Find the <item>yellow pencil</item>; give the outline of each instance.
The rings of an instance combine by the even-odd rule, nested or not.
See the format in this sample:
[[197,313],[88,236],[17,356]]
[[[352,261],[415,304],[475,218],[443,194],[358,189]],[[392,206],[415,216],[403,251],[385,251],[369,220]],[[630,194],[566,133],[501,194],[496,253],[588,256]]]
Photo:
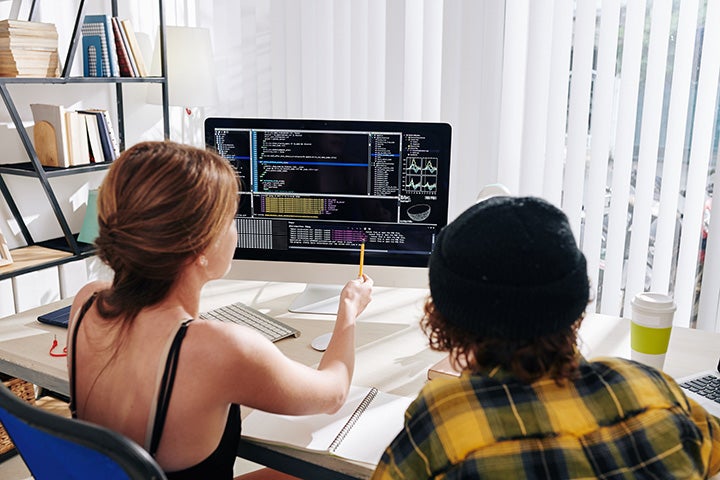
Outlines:
[[363,275],[364,256],[365,246],[365,242],[362,242],[361,245],[360,256],[359,269],[359,273],[358,277],[362,277]]

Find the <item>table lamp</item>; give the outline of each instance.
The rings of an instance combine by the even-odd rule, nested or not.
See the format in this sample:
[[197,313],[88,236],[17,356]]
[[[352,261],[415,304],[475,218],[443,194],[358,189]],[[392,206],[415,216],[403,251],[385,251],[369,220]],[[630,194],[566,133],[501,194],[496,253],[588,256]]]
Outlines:
[[[165,30],[168,91],[168,105],[183,107],[181,128],[182,142],[204,148],[204,142],[201,116],[198,111],[198,107],[210,106],[218,103],[218,94],[214,64],[214,59],[209,30],[205,28],[177,26],[167,26]],[[150,75],[157,76],[161,75],[160,58],[160,44],[158,35],[151,66]],[[148,88],[147,99],[148,103],[161,104],[161,95],[160,88]]]

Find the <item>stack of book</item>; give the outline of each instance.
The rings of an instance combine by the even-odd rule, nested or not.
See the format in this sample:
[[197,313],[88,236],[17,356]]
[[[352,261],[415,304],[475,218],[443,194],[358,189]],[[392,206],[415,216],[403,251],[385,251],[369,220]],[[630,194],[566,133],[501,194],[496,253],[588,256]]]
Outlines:
[[130,21],[108,16],[109,15],[85,15],[81,30],[82,34],[83,66],[84,76],[97,77],[146,77],[147,73],[144,60],[138,45],[136,37]]
[[0,21],[0,77],[59,77],[58,38],[57,30],[54,24],[7,19]]
[[90,109],[73,111],[67,110],[62,105],[30,104],[35,124],[33,132],[34,145],[38,158],[42,165],[56,167],[66,167],[112,161],[119,155],[119,146],[113,125],[106,110],[98,109]]

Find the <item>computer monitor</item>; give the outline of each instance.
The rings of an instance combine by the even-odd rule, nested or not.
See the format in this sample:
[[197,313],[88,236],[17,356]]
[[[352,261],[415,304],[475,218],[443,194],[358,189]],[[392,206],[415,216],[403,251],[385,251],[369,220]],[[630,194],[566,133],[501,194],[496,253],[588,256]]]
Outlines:
[[[357,275],[361,246],[364,242],[364,269],[378,285],[416,287],[427,287],[427,263],[438,232],[447,222],[451,127],[446,123],[235,118],[212,117],[205,120],[206,145],[228,160],[237,171],[241,182],[240,201],[237,215],[238,241],[230,276],[236,278],[309,283],[306,292],[290,307],[290,311],[335,313],[340,286]],[[317,284],[331,285],[318,294]]]

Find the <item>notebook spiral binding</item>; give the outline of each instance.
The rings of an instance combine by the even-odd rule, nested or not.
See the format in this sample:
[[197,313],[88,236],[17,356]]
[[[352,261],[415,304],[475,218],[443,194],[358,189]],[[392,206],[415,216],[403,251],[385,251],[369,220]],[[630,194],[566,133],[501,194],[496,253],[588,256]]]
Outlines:
[[378,393],[377,388],[373,387],[371,389],[358,406],[330,445],[327,451],[333,452],[337,449],[344,439],[348,434],[359,418],[366,409]]

